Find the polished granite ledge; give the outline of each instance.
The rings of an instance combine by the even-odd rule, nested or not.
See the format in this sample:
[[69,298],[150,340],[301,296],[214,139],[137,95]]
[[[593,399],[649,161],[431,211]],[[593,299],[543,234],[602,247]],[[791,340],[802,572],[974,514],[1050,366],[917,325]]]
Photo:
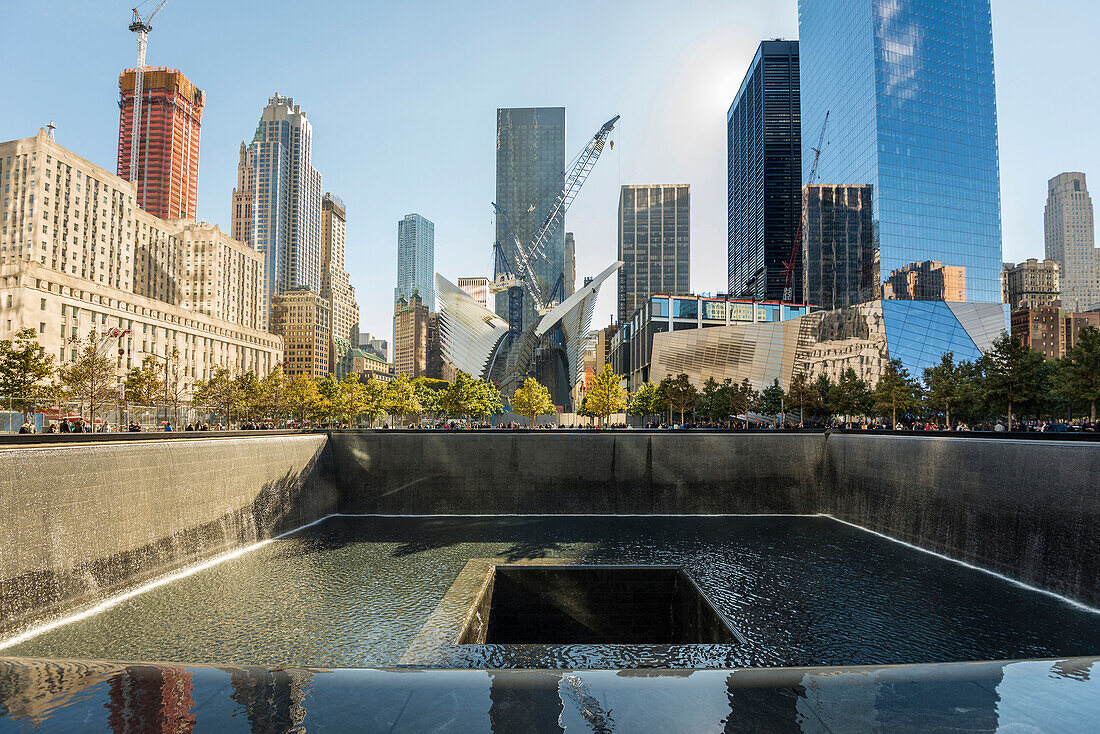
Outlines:
[[0,658],[0,731],[73,732],[165,731],[340,732],[642,732],[843,731],[1062,732],[1095,731],[1100,721],[1100,658],[954,663],[904,666],[719,670],[596,670],[588,671],[263,668]]

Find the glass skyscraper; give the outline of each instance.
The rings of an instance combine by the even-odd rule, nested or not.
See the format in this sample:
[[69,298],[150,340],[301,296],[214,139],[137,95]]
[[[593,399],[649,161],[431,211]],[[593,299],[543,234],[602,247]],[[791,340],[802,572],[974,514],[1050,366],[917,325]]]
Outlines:
[[[727,115],[728,229],[728,293],[733,296],[778,300],[782,298],[785,282],[784,263],[791,255],[801,204],[801,154],[799,82],[799,46],[797,41],[774,40],[761,43]],[[794,301],[803,302],[801,261],[794,270]]]
[[398,238],[397,283],[394,293],[394,303],[403,297],[407,301],[413,298],[414,293],[419,293],[423,303],[431,313],[435,311],[434,266],[434,223],[418,214],[412,213],[398,221]]
[[[268,101],[247,151],[242,149],[238,181],[243,189],[234,191],[234,234],[247,235],[247,243],[264,254],[266,283],[264,291],[265,306],[270,309],[271,298],[292,289],[307,288],[319,295],[321,291],[321,226],[322,176],[311,164],[311,126],[299,105],[295,105],[293,99],[276,94]],[[246,197],[251,203],[247,224],[239,221],[238,203]]]
[[[873,193],[873,216],[878,244],[880,277],[928,261],[965,269],[966,300],[993,303],[1000,302],[1001,239],[998,149],[990,6],[989,0],[799,0],[802,138],[816,141],[827,111],[830,116],[816,180],[822,184],[871,185]],[[814,156],[810,145],[802,146],[802,172],[804,184]]]
[[686,295],[690,293],[690,186],[683,185],[625,185],[621,187],[618,215],[618,258],[625,264],[618,270],[618,319],[623,324],[653,295]]
[[[497,110],[496,203],[505,215],[496,217],[496,239],[508,253],[513,249],[509,226],[524,248],[529,245],[564,185],[565,165],[565,108],[506,108]],[[543,246],[544,258],[537,258],[532,265],[544,298],[548,298],[565,271],[565,225],[563,221],[554,234]],[[524,288],[523,322],[525,326],[534,324],[538,316],[530,296]],[[503,292],[496,295],[496,313],[508,320],[508,293]]]

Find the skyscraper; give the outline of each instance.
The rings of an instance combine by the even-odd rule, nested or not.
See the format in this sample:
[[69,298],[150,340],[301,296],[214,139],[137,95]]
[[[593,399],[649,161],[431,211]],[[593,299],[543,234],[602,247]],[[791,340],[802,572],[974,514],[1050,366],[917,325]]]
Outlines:
[[394,292],[395,303],[403,296],[408,302],[416,292],[429,311],[433,310],[435,302],[434,283],[434,223],[418,214],[412,213],[398,221],[397,285]]
[[344,362],[344,355],[358,343],[359,309],[355,299],[355,289],[351,286],[349,274],[345,268],[346,236],[346,212],[342,199],[327,192],[322,198],[321,225],[321,248],[322,276],[321,295],[329,302],[332,324],[330,354],[330,362],[338,377],[342,378],[349,367]]
[[[565,107],[548,108],[506,108],[497,110],[496,203],[503,213],[496,221],[496,239],[509,252],[513,233],[524,248],[533,240],[553,202],[564,186],[565,164]],[[564,283],[564,221],[551,238],[543,244],[544,258],[536,258],[533,269],[544,298],[548,298],[560,279]],[[523,314],[524,326],[532,325],[537,318],[536,306],[525,288]],[[508,319],[508,293],[502,292],[496,296],[496,312],[504,319]]]
[[[761,299],[782,299],[785,282],[784,262],[791,257],[801,206],[801,145],[798,41],[774,40],[761,43],[727,115],[728,231],[728,294]],[[794,272],[794,301],[802,301],[802,268],[799,256]]]
[[677,185],[625,185],[621,187],[618,218],[618,259],[625,263],[618,271],[618,315],[620,323],[630,319],[636,309],[647,301],[650,296],[659,294],[682,295],[690,293],[690,189],[687,184]]
[[405,374],[412,379],[426,374],[428,364],[427,352],[428,346],[428,337],[429,309],[423,302],[419,293],[414,293],[410,298],[400,296],[395,305],[394,367],[397,374]]
[[483,276],[473,277],[458,278],[457,283],[458,288],[473,298],[480,305],[487,309],[489,305],[489,279]]
[[1009,304],[1010,311],[1027,308],[1054,306],[1061,303],[1060,269],[1057,262],[1047,258],[1041,262],[1033,257],[1026,261],[1016,264],[1007,262],[1003,264],[1002,278],[1003,302]]
[[[239,163],[238,185],[233,194],[233,235],[243,235],[243,210],[246,202],[251,201],[250,234],[246,241],[264,255],[266,269],[265,306],[270,307],[270,298],[291,289],[307,288],[319,296],[321,289],[321,222],[322,176],[311,164],[312,129],[305,114],[292,98],[276,94],[268,100],[250,144],[242,151]],[[237,215],[239,205],[242,209],[242,218]]]
[[[197,215],[197,190],[199,163],[200,126],[205,96],[178,70],[161,67],[146,67],[143,76],[142,115],[138,145],[137,206],[158,217],[195,219]],[[127,69],[119,75],[120,103],[117,174],[129,181],[132,145],[135,69]]]
[[1095,248],[1093,206],[1086,186],[1085,173],[1067,172],[1054,177],[1048,181],[1048,197],[1044,213],[1046,257],[1056,262],[1060,269],[1062,307],[1069,311],[1082,311],[1100,302],[1100,249]]
[[[911,263],[935,260],[948,266],[965,267],[967,301],[1000,302],[1001,238],[997,123],[989,0],[799,0],[801,125],[803,138],[816,140],[827,111],[831,114],[817,174],[823,184],[872,185],[874,219],[881,274],[888,274]],[[808,145],[802,148],[802,174],[804,183],[814,154]]]

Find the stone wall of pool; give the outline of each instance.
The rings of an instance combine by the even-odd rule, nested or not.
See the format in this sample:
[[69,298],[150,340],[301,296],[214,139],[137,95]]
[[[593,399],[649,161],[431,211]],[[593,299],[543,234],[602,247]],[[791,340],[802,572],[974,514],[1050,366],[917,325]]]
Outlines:
[[287,435],[267,437],[232,437],[195,440],[160,440],[18,445],[9,444],[0,449],[0,623],[1,634],[223,552],[246,546],[321,518],[337,509],[338,489],[333,483],[325,435]]
[[1096,606],[1100,600],[1100,443],[1002,438],[884,435],[851,433],[503,432],[467,433],[376,431],[305,435],[270,435],[36,445],[6,444],[0,452],[0,635],[208,557],[290,530],[330,514],[825,514]]

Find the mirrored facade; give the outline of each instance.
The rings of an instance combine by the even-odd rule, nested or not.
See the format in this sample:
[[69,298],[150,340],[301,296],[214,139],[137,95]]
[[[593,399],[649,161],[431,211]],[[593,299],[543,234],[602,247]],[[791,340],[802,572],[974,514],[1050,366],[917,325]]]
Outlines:
[[824,374],[834,381],[849,368],[874,387],[891,359],[899,359],[912,376],[919,378],[925,369],[939,362],[943,354],[952,353],[956,361],[973,361],[992,345],[993,340],[1008,328],[1008,313],[1005,304],[888,300],[880,299],[839,309],[817,311],[782,322],[741,324],[652,334],[652,359],[648,379],[656,383],[667,376],[685,373],[699,389],[708,378],[738,383],[747,378],[757,390],[763,390],[777,378],[785,391],[794,375],[802,372],[813,380]]
[[650,296],[658,294],[682,295],[690,293],[690,186],[682,185],[621,186],[618,215],[618,257],[624,264],[618,273],[618,316],[620,322],[627,320]]
[[[829,121],[818,169],[819,183],[871,185],[881,274],[887,274],[911,264],[934,260],[948,266],[965,268],[967,302],[1000,302],[1001,243],[998,150],[990,6],[989,0],[799,0],[802,133],[816,139],[828,111]],[[813,161],[813,151],[803,146],[803,182]]]
[[[565,170],[565,107],[547,108],[505,108],[497,110],[496,203],[504,215],[496,218],[496,241],[504,244],[512,241],[512,232],[525,248],[532,241],[564,184]],[[543,258],[537,258],[533,265],[536,278],[543,293],[549,295],[565,272],[564,221],[549,239],[543,243]],[[538,317],[531,297],[525,290],[523,297],[524,324],[534,324]],[[496,295],[496,314],[508,320],[508,292],[503,292]]]

